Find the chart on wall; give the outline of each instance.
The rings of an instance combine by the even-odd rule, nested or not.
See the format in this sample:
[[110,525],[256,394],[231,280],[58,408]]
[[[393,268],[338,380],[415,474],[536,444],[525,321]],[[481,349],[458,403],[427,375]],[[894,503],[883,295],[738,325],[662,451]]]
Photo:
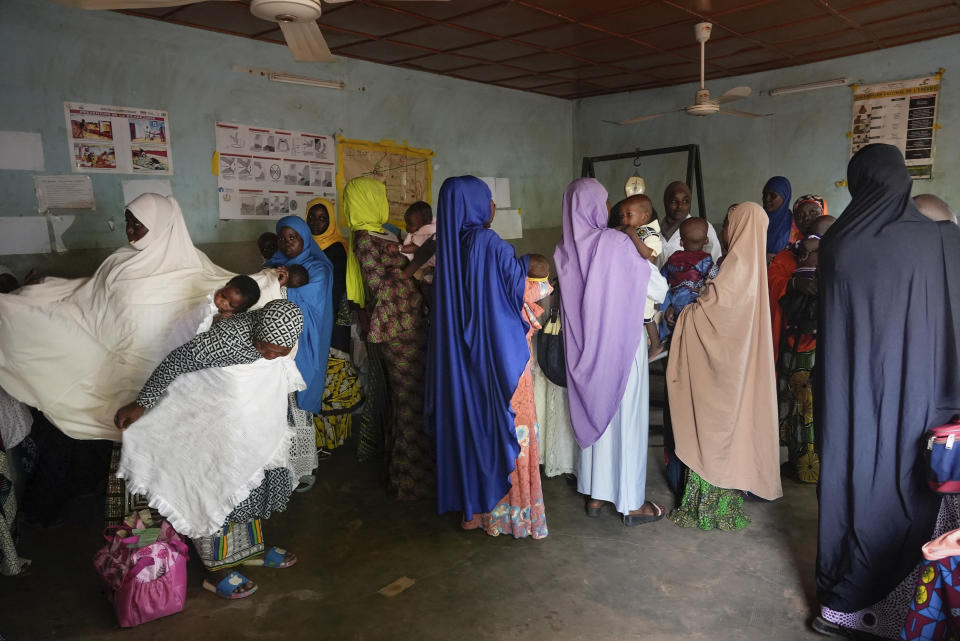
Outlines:
[[927,77],[894,82],[855,86],[853,103],[851,156],[864,146],[873,143],[886,143],[898,147],[904,156],[911,175],[914,179],[931,179],[934,159],[936,120],[940,82],[940,74]]
[[[385,183],[389,208],[389,221],[402,229],[404,225],[403,215],[409,205],[419,200],[431,202],[432,161],[433,150],[414,148],[387,140],[377,142],[339,138],[338,144],[339,151],[338,160],[337,184],[341,191],[349,180],[363,176],[372,177]],[[341,224],[344,224],[341,211]]]
[[71,102],[64,102],[64,108],[71,166],[74,172],[128,174],[173,174],[168,113],[162,110],[144,109]]
[[335,172],[336,146],[333,136],[281,129],[216,122],[216,148],[214,173],[218,175],[219,218],[224,219],[277,219],[289,215],[303,216],[306,204],[315,197],[324,197],[336,204]]

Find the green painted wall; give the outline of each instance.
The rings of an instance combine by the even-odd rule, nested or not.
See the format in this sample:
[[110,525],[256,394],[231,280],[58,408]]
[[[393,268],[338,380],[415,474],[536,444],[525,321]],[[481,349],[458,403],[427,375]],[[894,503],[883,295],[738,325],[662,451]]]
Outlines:
[[[737,85],[751,86],[753,95],[730,106],[747,111],[775,114],[768,118],[746,119],[718,114],[700,118],[678,112],[626,127],[604,124],[603,119],[618,121],[643,114],[667,111],[692,103],[697,85],[685,85],[579,100],[574,117],[574,162],[578,174],[582,157],[695,143],[701,146],[708,219],[720,224],[729,204],[749,200],[760,201],[763,183],[772,175],[784,175],[792,181],[794,198],[810,192],[823,194],[832,213],[838,215],[850,200],[846,188],[834,184],[844,179],[851,141],[845,135],[850,128],[853,91],[844,87],[773,97],[765,94],[769,89],[841,77],[864,84],[928,76],[944,66],[947,70],[942,82],[938,119],[943,128],[937,134],[934,180],[916,181],[913,193],[935,193],[960,208],[960,156],[957,152],[960,132],[960,70],[950,66],[960,58],[960,35],[865,54],[755,74],[706,81],[714,97]],[[670,181],[683,178],[685,159],[682,154],[643,160],[641,170],[658,210],[662,209],[662,191]],[[632,160],[598,164],[597,176],[606,186],[613,202],[622,198],[624,181],[633,173]]]
[[[70,173],[62,102],[74,101],[169,110],[175,174],[171,180],[195,243],[210,249],[213,259],[240,264],[247,251],[228,244],[252,239],[273,225],[265,222],[221,221],[217,218],[216,178],[209,172],[216,120],[281,127],[373,140],[391,139],[434,150],[434,198],[443,178],[467,173],[511,177],[512,203],[523,208],[525,228],[551,227],[559,213],[559,195],[576,170],[571,162],[573,102],[344,58],[328,64],[294,63],[285,47],[115,13],[74,10],[43,0],[5,0],[0,6],[0,38],[4,43],[0,73],[0,129],[42,133],[47,174]],[[83,255],[97,257],[125,242],[121,224],[111,231],[106,220],[122,221],[121,180],[134,177],[92,175],[98,210],[81,213],[63,238],[69,250],[100,249]],[[36,210],[31,171],[0,171],[0,194],[4,216],[34,215]],[[231,69],[236,64],[346,82],[345,91],[273,83]],[[85,265],[93,259],[69,252],[63,256],[4,257],[0,260],[15,267],[34,263],[66,269],[75,258]]]

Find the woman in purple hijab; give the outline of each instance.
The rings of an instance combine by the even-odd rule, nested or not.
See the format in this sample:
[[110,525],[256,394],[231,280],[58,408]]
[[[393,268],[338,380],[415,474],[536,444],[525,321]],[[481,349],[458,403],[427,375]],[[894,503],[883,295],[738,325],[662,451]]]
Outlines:
[[609,206],[606,189],[594,178],[582,178],[570,183],[563,196],[563,238],[553,254],[562,292],[562,308],[571,421],[581,450],[578,465],[578,491],[589,497],[586,506],[587,516],[599,516],[608,501],[621,514],[625,525],[638,525],[661,519],[665,512],[663,507],[645,498],[649,409],[649,388],[646,338],[643,327],[645,298],[662,301],[667,291],[667,282],[639,252],[640,239],[633,228],[607,229]]

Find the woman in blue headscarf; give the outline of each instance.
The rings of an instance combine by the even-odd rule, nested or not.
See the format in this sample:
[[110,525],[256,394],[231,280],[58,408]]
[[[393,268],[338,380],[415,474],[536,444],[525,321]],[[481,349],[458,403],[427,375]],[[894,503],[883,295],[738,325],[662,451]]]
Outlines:
[[769,218],[766,247],[767,265],[771,262],[775,256],[789,244],[793,227],[792,212],[790,207],[792,194],[791,184],[787,178],[780,176],[774,176],[767,181],[763,188],[762,195],[762,205]]
[[301,287],[288,289],[287,298],[297,304],[304,312],[304,329],[298,343],[295,361],[308,388],[297,393],[297,402],[300,409],[319,415],[326,381],[326,371],[334,316],[331,304],[333,269],[332,263],[316,243],[306,222],[297,216],[287,216],[277,221],[278,250],[267,263],[271,267],[295,264],[301,265],[309,272],[309,283]]
[[428,429],[435,436],[437,451],[438,513],[462,510],[465,529],[481,527],[488,533],[538,538],[548,535],[538,467],[539,459],[538,431],[532,399],[532,380],[529,369],[530,353],[526,338],[529,326],[522,317],[530,256],[516,257],[513,247],[487,228],[493,216],[490,189],[472,175],[447,179],[440,189],[438,207],[438,234],[434,306],[432,310],[426,408]]

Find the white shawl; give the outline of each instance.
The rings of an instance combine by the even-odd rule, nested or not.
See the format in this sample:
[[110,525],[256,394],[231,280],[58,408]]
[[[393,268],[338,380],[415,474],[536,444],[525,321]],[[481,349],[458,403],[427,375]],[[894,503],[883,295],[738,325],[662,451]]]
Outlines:
[[192,245],[179,205],[174,198],[145,193],[127,206],[149,231],[141,240],[113,252],[89,279],[46,279],[43,283],[22,288],[17,293],[0,295],[0,386],[20,401],[40,409],[62,431],[73,438],[120,440],[120,434],[112,424],[115,411],[134,396],[168,351],[166,341],[177,319],[200,303],[209,292],[222,285],[234,274],[218,267]]

